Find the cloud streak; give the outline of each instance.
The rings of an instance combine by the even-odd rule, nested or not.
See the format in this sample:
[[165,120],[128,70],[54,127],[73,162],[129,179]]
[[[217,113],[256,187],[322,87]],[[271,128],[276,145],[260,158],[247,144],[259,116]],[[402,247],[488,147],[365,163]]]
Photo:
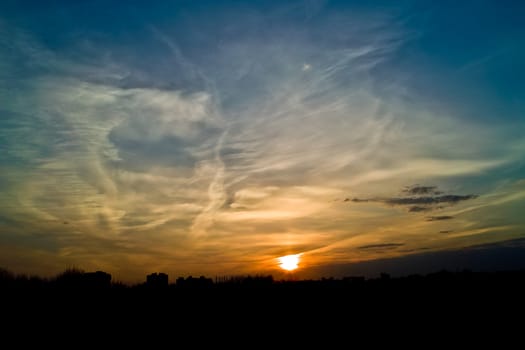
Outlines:
[[[400,206],[407,207],[409,212],[424,212],[438,209],[442,209],[447,206],[451,206],[461,202],[477,198],[479,196],[473,194],[465,195],[445,194],[434,186],[417,186],[407,187],[402,191],[408,195],[404,197],[376,198],[354,198],[350,201],[354,203],[360,203],[375,202],[382,203],[393,206]],[[426,220],[429,221],[446,220],[454,217],[451,216],[433,216]],[[344,200],[348,202],[348,198]]]
[[431,216],[426,219],[426,221],[437,221],[450,220],[454,218],[454,216],[444,215],[440,216]]
[[377,250],[386,250],[395,249],[404,245],[404,243],[383,243],[381,244],[371,244],[357,247],[359,248],[357,249],[364,250],[368,250],[372,249]]

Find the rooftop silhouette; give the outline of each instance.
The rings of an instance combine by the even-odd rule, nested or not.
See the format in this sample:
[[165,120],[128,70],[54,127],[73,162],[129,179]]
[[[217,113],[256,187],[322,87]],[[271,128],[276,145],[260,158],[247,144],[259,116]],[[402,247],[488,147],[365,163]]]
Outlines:
[[482,287],[487,288],[505,288],[510,286],[523,288],[525,284],[525,270],[516,270],[489,272],[476,272],[468,270],[454,271],[443,270],[427,274],[415,274],[399,277],[392,277],[387,273],[383,272],[374,278],[366,278],[362,276],[347,276],[342,278],[326,277],[319,279],[308,279],[300,280],[285,279],[277,280],[271,275],[250,275],[224,276],[212,278],[203,276],[197,277],[190,276],[177,278],[174,283],[169,283],[168,274],[160,272],[151,273],[146,276],[144,283],[129,285],[113,281],[111,274],[102,271],[88,272],[75,268],[67,269],[53,278],[45,278],[14,273],[4,268],[0,268],[0,290],[4,291],[13,290],[32,290],[45,289],[49,290],[74,289],[82,290],[101,289],[125,289],[130,290],[147,288],[152,290],[163,288],[174,291],[181,290],[218,290],[229,289],[242,290],[267,289],[284,290],[288,288],[316,289],[314,290],[339,288],[356,291],[363,287],[369,290],[376,290],[392,288],[431,287],[445,288],[449,287],[466,288]]

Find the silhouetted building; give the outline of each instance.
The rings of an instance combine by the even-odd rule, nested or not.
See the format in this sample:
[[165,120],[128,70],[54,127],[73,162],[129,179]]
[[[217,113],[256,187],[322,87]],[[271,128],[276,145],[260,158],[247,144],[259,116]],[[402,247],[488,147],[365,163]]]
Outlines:
[[164,273],[153,273],[148,275],[147,276],[146,284],[149,286],[154,287],[168,287],[168,275]]
[[203,276],[198,277],[200,278],[195,278],[191,276],[190,276],[185,279],[182,277],[177,278],[176,284],[178,286],[176,287],[194,288],[200,288],[209,287],[213,285],[213,281],[211,278],[207,278]]
[[225,285],[225,284],[229,285],[244,286],[251,286],[255,287],[266,286],[272,285],[274,281],[273,276],[269,275],[257,275],[253,276],[249,275],[246,276],[242,275],[236,276],[219,276],[215,278],[215,283]]
[[109,288],[111,285],[111,278],[112,278],[110,274],[102,271],[98,271],[94,272],[90,272],[84,273],[84,282],[86,286],[96,288]]

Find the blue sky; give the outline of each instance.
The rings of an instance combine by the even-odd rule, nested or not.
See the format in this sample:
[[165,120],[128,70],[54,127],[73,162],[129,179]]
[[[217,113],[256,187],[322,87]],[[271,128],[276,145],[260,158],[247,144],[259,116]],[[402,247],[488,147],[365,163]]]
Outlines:
[[525,191],[525,87],[524,5],[517,1],[426,2],[422,1],[379,2],[313,1],[176,1],[166,2],[50,1],[4,1],[0,7],[0,265],[18,272],[52,275],[71,265],[107,271],[122,281],[139,281],[148,272],[163,271],[173,275],[204,275],[279,272],[277,257],[289,254],[301,254],[300,270],[303,276],[316,277],[332,267],[423,254],[438,254],[523,238]]

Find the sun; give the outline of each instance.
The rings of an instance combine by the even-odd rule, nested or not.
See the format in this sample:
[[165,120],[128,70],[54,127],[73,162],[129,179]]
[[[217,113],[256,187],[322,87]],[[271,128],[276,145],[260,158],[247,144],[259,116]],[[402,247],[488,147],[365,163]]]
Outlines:
[[281,257],[278,258],[279,262],[280,262],[279,266],[283,269],[288,271],[292,271],[298,268],[299,260],[301,254],[296,254],[294,255],[289,255]]

